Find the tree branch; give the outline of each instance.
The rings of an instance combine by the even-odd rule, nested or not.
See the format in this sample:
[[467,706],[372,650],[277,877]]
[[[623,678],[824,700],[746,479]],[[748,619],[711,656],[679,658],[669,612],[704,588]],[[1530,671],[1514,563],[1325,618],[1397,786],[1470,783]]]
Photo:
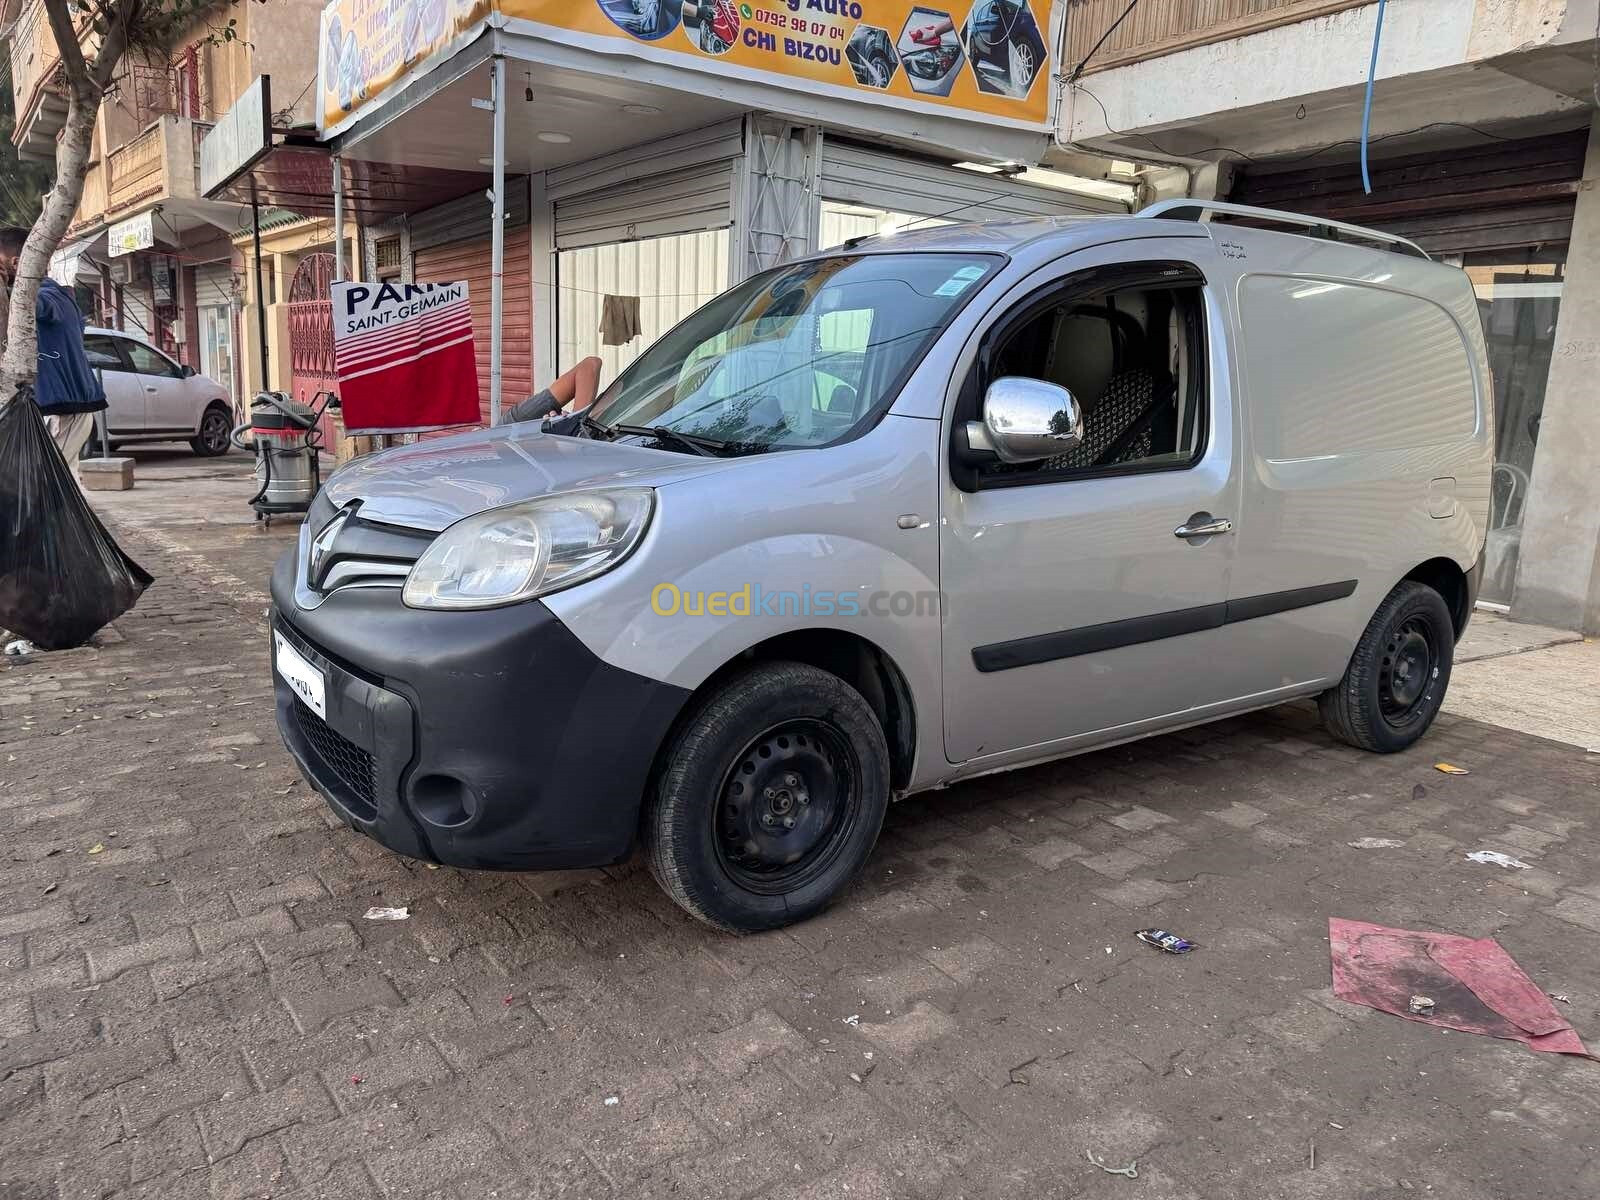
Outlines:
[[117,6],[116,20],[107,23],[107,30],[96,52],[92,78],[97,94],[102,94],[109,85],[127,49],[129,28],[133,9],[138,5],[138,0],[125,0]]
[[58,48],[63,70],[74,92],[95,86],[83,55],[76,26],[68,9],[66,0],[44,0],[44,5],[51,29]]

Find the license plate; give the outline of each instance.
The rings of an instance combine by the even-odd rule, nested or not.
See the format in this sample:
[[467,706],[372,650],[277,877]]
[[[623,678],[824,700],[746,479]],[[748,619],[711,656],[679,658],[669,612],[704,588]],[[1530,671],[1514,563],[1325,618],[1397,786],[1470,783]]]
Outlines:
[[326,720],[325,682],[322,672],[297,651],[281,634],[274,631],[276,670],[306,705],[321,718]]

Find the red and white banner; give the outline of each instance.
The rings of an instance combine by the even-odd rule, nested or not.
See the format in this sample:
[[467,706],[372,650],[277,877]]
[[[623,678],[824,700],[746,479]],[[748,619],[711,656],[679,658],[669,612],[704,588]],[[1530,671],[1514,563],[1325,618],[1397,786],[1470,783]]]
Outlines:
[[477,372],[467,284],[336,283],[332,285],[335,362],[347,434],[419,432],[479,423],[480,415]]

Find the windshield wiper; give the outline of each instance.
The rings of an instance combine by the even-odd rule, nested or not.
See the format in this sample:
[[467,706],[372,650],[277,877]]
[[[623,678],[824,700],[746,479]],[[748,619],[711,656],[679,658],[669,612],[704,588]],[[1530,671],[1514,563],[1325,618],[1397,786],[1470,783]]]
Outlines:
[[577,414],[579,427],[586,429],[594,436],[603,440],[611,440],[614,435],[612,428],[601,423],[589,415],[586,410]]
[[727,443],[707,438],[684,434],[665,426],[648,427],[623,424],[616,424],[609,427],[612,432],[652,438],[702,456],[716,456],[717,451],[725,447]]

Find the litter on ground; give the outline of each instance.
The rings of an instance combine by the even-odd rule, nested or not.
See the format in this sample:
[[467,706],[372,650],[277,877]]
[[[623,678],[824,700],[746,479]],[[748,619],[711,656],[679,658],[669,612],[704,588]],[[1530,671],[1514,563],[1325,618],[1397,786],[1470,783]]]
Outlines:
[[1138,1179],[1137,1164],[1136,1160],[1123,1167],[1113,1167],[1103,1163],[1092,1151],[1085,1149],[1086,1157],[1090,1163],[1108,1174],[1125,1176],[1130,1179]]
[[[1331,917],[1329,929],[1333,990],[1337,998],[1413,1020],[1459,1031],[1519,1041],[1535,1051],[1589,1055],[1575,1030],[1557,1011],[1548,996],[1532,982],[1508,953],[1492,938],[1475,939],[1453,934],[1397,929]],[[1413,1007],[1414,999],[1432,999],[1431,1007]]]
[[1501,852],[1484,850],[1478,850],[1465,855],[1467,859],[1474,862],[1487,865],[1494,865],[1509,869],[1532,869],[1531,865]]
[[403,921],[409,918],[409,907],[385,907],[375,906],[369,908],[364,915],[365,920],[376,921]]
[[1180,936],[1165,930],[1151,928],[1137,931],[1135,935],[1142,942],[1169,953],[1176,954],[1188,953],[1195,948],[1195,944]]

